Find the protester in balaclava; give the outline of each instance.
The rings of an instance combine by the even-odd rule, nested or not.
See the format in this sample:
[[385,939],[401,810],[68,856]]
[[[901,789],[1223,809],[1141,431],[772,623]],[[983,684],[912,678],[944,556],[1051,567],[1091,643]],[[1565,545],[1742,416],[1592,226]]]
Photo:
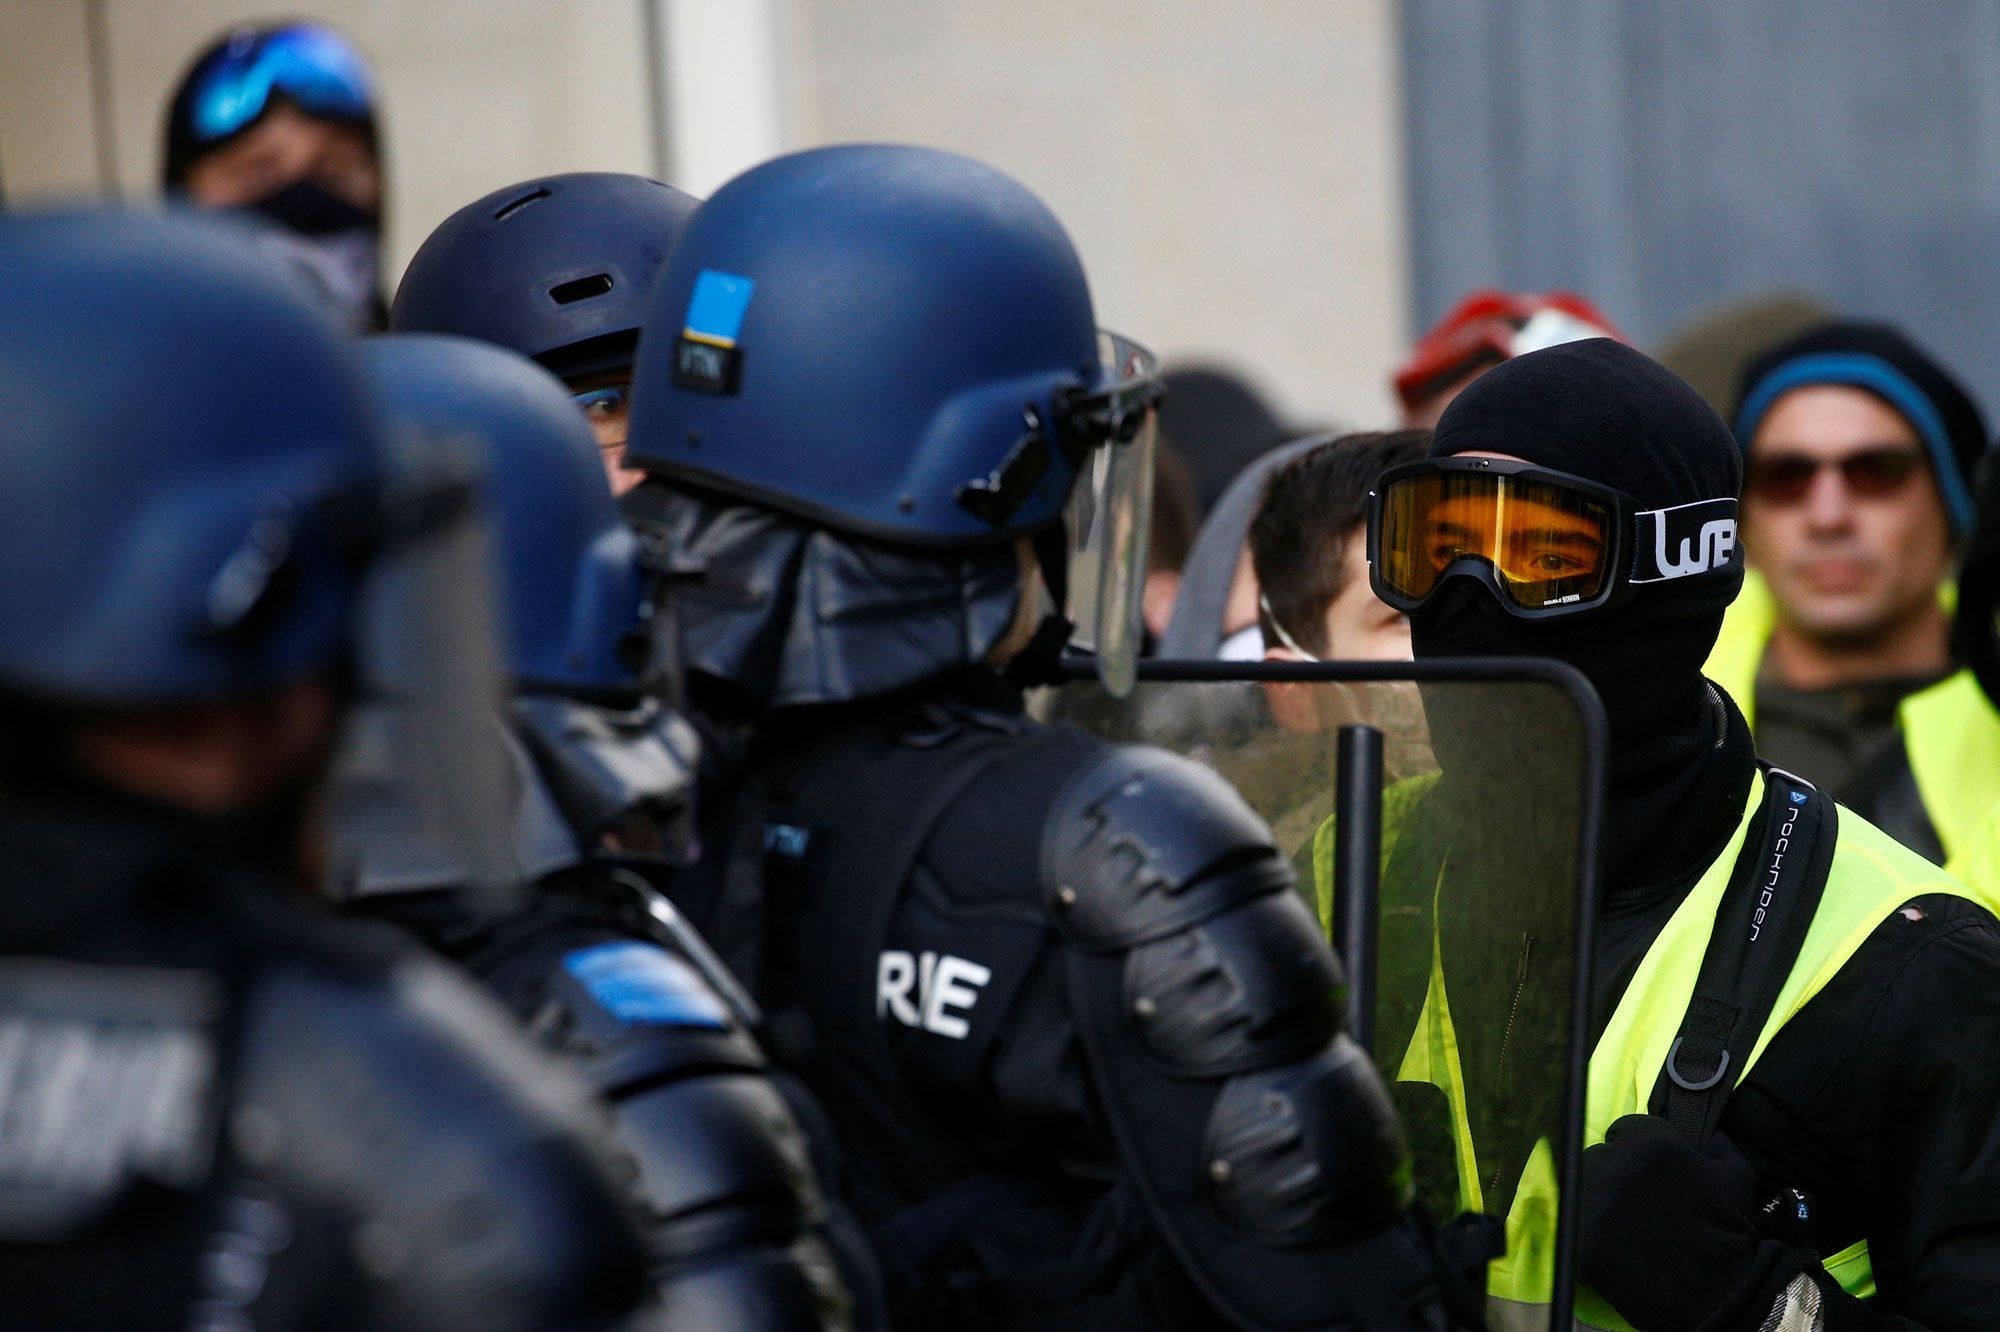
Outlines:
[[373,77],[365,60],[345,38],[316,24],[236,28],[200,54],[178,85],[168,109],[163,175],[168,195],[197,207],[247,210],[274,224],[265,241],[301,273],[342,325],[355,332],[382,328],[387,312],[379,286],[384,180],[378,137]]
[[[2000,1094],[2000,930],[1988,903],[1801,779],[1758,763],[1742,713],[1700,669],[1744,576],[1734,537],[1741,457],[1728,428],[1690,387],[1638,352],[1606,339],[1535,351],[1490,370],[1443,413],[1427,460],[1386,472],[1377,490],[1372,574],[1380,596],[1409,613],[1416,657],[1551,657],[1577,668],[1603,699],[1610,740],[1585,1133],[1578,1317],[1587,1325],[1657,1329],[1990,1327],[2000,1325],[2000,1125],[1990,1111]],[[1477,847],[1445,859],[1445,876],[1478,862]],[[1530,1304],[1549,1298],[1545,1287],[1500,1293]],[[1441,753],[1445,790],[1464,755]]]

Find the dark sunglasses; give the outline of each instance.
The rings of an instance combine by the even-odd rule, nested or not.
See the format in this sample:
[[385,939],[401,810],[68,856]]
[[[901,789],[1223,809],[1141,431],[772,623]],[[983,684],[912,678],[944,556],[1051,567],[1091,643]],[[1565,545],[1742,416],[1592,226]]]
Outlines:
[[1751,458],[1746,474],[1745,493],[1763,501],[1787,506],[1803,501],[1822,468],[1837,468],[1845,487],[1854,495],[1865,498],[1883,498],[1899,492],[1926,466],[1922,451],[1912,447],[1884,446],[1862,450],[1837,460],[1825,461],[1797,454],[1776,453]]

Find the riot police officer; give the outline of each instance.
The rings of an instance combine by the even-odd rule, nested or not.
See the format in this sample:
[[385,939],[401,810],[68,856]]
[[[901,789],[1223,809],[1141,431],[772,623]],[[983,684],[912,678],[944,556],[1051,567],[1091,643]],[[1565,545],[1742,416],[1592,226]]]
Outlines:
[[[1265,827],[1219,777],[1162,751],[1116,746],[1028,720],[1008,669],[1037,635],[1046,581],[1076,614],[1108,680],[1129,685],[1135,649],[1156,380],[1143,351],[1097,332],[1082,268],[1060,224],[1032,194],[997,171],[941,150],[882,146],[825,149],[777,159],[736,178],[698,211],[662,272],[640,342],[628,462],[650,473],[627,504],[681,576],[674,602],[690,696],[716,730],[741,738],[744,787],[707,841],[746,854],[696,919],[760,963],[748,975],[771,1012],[773,1055],[803,1070],[842,1131],[900,1324],[945,1327],[1441,1326],[1434,1268],[1402,1213],[1401,1145],[1379,1081],[1343,1030],[1335,964]],[[751,946],[731,936],[743,919],[760,926]]]
[[632,361],[647,295],[665,257],[699,200],[647,177],[614,173],[570,173],[534,179],[498,190],[452,213],[420,246],[401,279],[390,315],[391,330],[456,334],[496,343],[535,359],[564,381],[594,429],[615,489],[622,493],[639,479],[620,465],[629,417]]
[[[468,674],[436,684],[431,700],[477,688],[476,616],[437,613],[434,555],[457,550],[472,508],[463,477],[415,454],[388,465],[349,348],[300,291],[215,223],[104,214],[51,214],[0,221],[0,411],[6,418],[7,483],[0,496],[0,886],[0,1285],[9,1326],[80,1328],[546,1329],[623,1327],[642,1292],[642,1256],[573,1084],[521,1042],[487,999],[389,937],[323,916],[306,900],[321,854],[316,816],[340,710],[371,656],[456,665]],[[355,629],[364,592],[371,626],[432,632],[434,640],[362,641]],[[423,733],[450,742],[452,713],[426,713]]]
[[[613,1111],[616,1137],[632,1161],[666,1325],[711,1330],[853,1327],[848,1296],[823,1236],[828,1220],[804,1137],[751,1032],[755,1008],[661,893],[692,776],[694,733],[644,680],[646,599],[636,537],[620,519],[588,428],[552,375],[511,352],[463,337],[410,334],[371,339],[363,357],[378,402],[396,423],[432,435],[474,432],[490,454],[487,480],[514,693],[505,713],[518,769],[513,846],[535,885],[525,901],[504,912],[485,911],[450,858],[379,823],[353,821],[347,830],[362,869],[351,889],[358,905],[405,925],[486,981],[543,1042],[576,1059]],[[872,1297],[873,1272],[858,1237],[842,1253],[850,1284]],[[415,800],[378,797],[373,804],[406,814]]]

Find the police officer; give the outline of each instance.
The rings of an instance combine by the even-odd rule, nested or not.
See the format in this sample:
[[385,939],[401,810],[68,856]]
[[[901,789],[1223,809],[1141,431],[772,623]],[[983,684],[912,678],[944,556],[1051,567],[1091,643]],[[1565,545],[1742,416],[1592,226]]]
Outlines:
[[[1446,409],[1428,460],[1389,471],[1377,486],[1372,574],[1380,595],[1410,614],[1417,657],[1549,656],[1578,668],[1602,697],[1611,727],[1602,911],[1595,923],[1595,989],[1583,1180],[1580,1321],[1594,1328],[1968,1328],[2000,1325],[2000,1128],[1991,1111],[2000,1095],[2000,933],[1990,903],[1793,775],[1758,764],[1741,712],[1700,670],[1743,575],[1734,537],[1740,457],[1726,427],[1689,387],[1639,353],[1606,339],[1535,352],[1489,371]],[[1547,1274],[1526,1273],[1498,1295],[1528,1310],[1547,1298]]]
[[565,382],[596,433],[615,490],[621,493],[639,479],[619,466],[627,430],[632,361],[647,296],[662,262],[699,200],[654,180],[618,173],[570,173],[531,180],[496,191],[454,212],[420,246],[401,279],[390,315],[391,330],[456,334],[496,343],[537,360]]
[[[476,661],[477,640],[362,644],[354,631],[362,570],[396,568],[396,598],[425,592],[423,556],[471,511],[463,488],[385,463],[351,351],[300,290],[213,223],[103,214],[51,214],[0,221],[0,410],[7,422],[0,527],[0,885],[0,1285],[9,1326],[81,1328],[547,1329],[624,1327],[642,1292],[642,1255],[604,1162],[588,1138],[584,1093],[525,1046],[490,1002],[390,938],[327,918],[307,903],[323,853],[315,829],[336,724],[364,647],[427,661]],[[453,629],[474,622],[425,602],[369,622]],[[85,372],[89,393],[60,392]]]
[[[659,890],[692,778],[693,733],[642,680],[645,594],[635,535],[620,520],[588,428],[552,375],[513,353],[466,338],[410,334],[371,339],[363,357],[377,400],[395,422],[431,435],[477,432],[491,457],[486,490],[495,533],[514,695],[506,713],[519,769],[514,844],[535,888],[518,910],[487,912],[450,860],[375,823],[348,826],[364,869],[353,889],[359,905],[405,925],[488,983],[545,1043],[575,1059],[613,1110],[617,1140],[632,1161],[666,1325],[713,1330],[853,1327],[849,1300],[822,1235],[827,1219],[804,1138],[749,1029],[756,1011]],[[872,1297],[873,1272],[858,1236],[843,1255],[853,1284]]]
[[978,163],[938,150],[874,145],[780,157],[730,182],[696,215],[662,273],[641,339],[628,461],[650,473],[628,502],[685,579],[674,599],[691,696],[717,728],[748,735],[734,842],[751,864],[700,910],[727,934],[739,891],[761,892],[762,964],[750,976],[771,1013],[774,1054],[806,1072],[856,1159],[857,1205],[874,1236],[899,1325],[948,1327],[1427,1326],[1443,1323],[1434,1268],[1402,1210],[1399,1137],[1379,1082],[1343,1029],[1336,967],[1263,823],[1211,772],[1161,751],[1118,746],[1028,720],[1006,671],[1036,634],[1045,580],[1063,587],[1109,678],[1129,684],[1144,568],[1144,495],[1156,394],[1149,357],[1096,331],[1082,268],[1058,221],[1018,183]]

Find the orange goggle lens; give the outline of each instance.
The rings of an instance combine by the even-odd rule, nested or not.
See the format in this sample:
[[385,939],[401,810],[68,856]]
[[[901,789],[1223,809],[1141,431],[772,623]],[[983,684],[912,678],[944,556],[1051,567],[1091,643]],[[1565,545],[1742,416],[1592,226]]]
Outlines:
[[1460,559],[1477,558],[1491,566],[1503,594],[1524,610],[1540,610],[1589,601],[1600,596],[1611,582],[1616,515],[1606,502],[1538,480],[1488,474],[1432,473],[1404,478],[1391,484],[1382,496],[1379,575],[1388,590],[1415,603],[1428,596],[1449,568]]

